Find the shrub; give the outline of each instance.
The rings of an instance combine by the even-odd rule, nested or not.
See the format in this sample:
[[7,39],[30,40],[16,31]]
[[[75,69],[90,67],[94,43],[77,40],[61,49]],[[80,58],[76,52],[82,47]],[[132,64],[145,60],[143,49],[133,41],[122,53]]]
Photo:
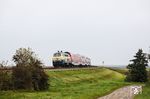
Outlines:
[[44,90],[48,89],[49,84],[48,83],[48,76],[44,71],[42,67],[43,66],[42,62],[41,62],[30,48],[26,49],[27,48],[21,48],[17,50],[16,53],[13,57],[13,59],[16,64],[17,65],[13,68],[13,72],[12,74],[14,81],[14,88],[16,89],[20,89],[37,90]]
[[12,80],[10,71],[8,70],[7,69],[5,62],[1,62],[3,63],[0,63],[0,90],[8,90],[12,89]]

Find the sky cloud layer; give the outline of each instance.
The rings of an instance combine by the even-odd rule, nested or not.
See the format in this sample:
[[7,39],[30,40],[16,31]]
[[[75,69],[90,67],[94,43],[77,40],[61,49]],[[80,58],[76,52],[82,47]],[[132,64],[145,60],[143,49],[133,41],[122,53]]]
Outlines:
[[148,52],[150,44],[150,0],[124,0],[126,1],[118,0],[56,0],[0,0],[0,34],[1,39],[0,46],[1,44],[0,60],[7,60],[11,61],[12,56],[15,52],[15,50],[21,47],[30,47],[36,52],[46,65],[51,65],[51,58],[54,52],[58,50],[71,51],[69,52],[78,53],[92,58],[92,63],[98,65],[102,64],[102,61],[105,61],[105,64],[115,65],[119,64],[124,65],[128,64],[130,60],[139,48],[143,48],[145,52]]

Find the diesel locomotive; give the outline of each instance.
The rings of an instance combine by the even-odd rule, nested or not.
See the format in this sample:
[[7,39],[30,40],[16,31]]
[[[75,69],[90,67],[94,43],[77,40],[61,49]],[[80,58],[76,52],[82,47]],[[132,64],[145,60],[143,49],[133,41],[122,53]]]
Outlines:
[[77,54],[75,54],[68,52],[59,51],[55,53],[54,54],[52,59],[52,63],[55,68],[60,67],[86,67],[91,65],[91,59],[90,58]]

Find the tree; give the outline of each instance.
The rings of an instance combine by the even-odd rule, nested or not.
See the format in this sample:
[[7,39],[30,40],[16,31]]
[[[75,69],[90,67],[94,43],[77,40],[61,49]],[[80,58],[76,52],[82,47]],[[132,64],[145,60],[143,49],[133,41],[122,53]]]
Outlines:
[[19,48],[21,49],[16,50],[16,54],[13,57],[13,59],[16,64],[16,65],[13,69],[12,75],[14,80],[14,88],[16,89],[20,89],[37,90],[43,90],[48,89],[49,84],[48,83],[48,75],[44,72],[43,67],[42,69],[43,63],[39,60],[41,59],[38,59],[36,54],[34,54],[34,53],[29,47],[28,49],[24,48]]
[[145,54],[143,53],[142,49],[139,49],[135,56],[134,55],[135,59],[129,61],[133,62],[126,67],[129,69],[126,79],[127,81],[140,82],[145,82],[149,79],[148,78],[146,67],[148,66],[148,61]]

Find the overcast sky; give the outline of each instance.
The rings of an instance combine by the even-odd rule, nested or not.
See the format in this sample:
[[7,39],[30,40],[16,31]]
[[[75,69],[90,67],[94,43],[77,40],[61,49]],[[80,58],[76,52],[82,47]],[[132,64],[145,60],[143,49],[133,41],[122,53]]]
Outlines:
[[73,53],[81,54],[87,56],[91,58],[94,65],[98,65],[102,64],[102,61],[105,61],[105,64],[114,65],[124,65],[128,64],[130,59],[132,59],[134,54],[136,53],[139,48],[143,48],[144,52],[148,52],[150,44],[150,0],[0,0],[0,61],[7,60],[12,61],[12,56],[15,52],[15,50],[21,47],[28,47],[32,48],[35,53],[39,55],[39,59],[40,57],[46,65],[51,65],[51,59],[53,54],[58,50],[69,51]]

